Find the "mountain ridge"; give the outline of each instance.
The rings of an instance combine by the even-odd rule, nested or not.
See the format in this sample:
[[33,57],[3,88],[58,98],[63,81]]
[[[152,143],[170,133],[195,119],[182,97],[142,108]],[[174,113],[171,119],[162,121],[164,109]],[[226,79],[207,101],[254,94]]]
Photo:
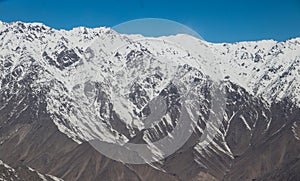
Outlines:
[[[185,35],[180,35],[156,38],[144,38],[139,35],[127,35],[119,34],[109,28],[98,28],[92,29],[81,27],[68,31],[52,29],[41,24],[0,23],[0,78],[1,82],[0,91],[1,130],[0,141],[3,154],[0,158],[12,164],[21,159],[34,168],[39,168],[45,173],[49,173],[68,180],[80,180],[90,172],[82,165],[75,167],[72,163],[81,163],[73,158],[77,154],[89,160],[102,158],[122,171],[125,178],[136,177],[138,181],[144,177],[151,180],[141,169],[153,174],[158,173],[166,179],[183,180],[206,177],[212,180],[233,180],[259,178],[274,172],[275,167],[291,162],[297,163],[300,133],[298,123],[300,92],[299,80],[300,38],[279,42],[274,41],[244,42],[232,44],[214,44]],[[87,142],[96,138],[109,143],[146,143],[150,145],[154,142],[171,134],[180,123],[180,115],[184,114],[184,106],[200,119],[191,119],[196,126],[187,143],[160,162],[139,167],[113,161],[94,150],[92,146],[86,146]],[[51,135],[59,137],[58,144],[67,144],[68,148],[57,148],[47,154],[43,154],[44,147],[35,147],[33,140],[45,139],[55,145]],[[265,158],[267,168],[259,169],[264,162],[253,163],[242,159],[254,153],[268,154],[285,157],[286,161],[282,159],[275,163],[267,156],[260,158]],[[220,106],[219,112],[211,107],[214,103],[213,88],[218,80],[224,88],[216,87],[225,93],[221,96],[226,106]],[[198,140],[208,127],[211,115],[216,115],[216,125],[211,126],[212,131],[207,138],[208,145]],[[277,153],[261,149],[262,140],[266,141],[266,145],[272,148],[281,143],[289,152],[282,150]],[[96,179],[108,168],[99,166],[89,179]],[[166,104],[155,104],[160,108],[152,110],[151,102],[159,99],[166,100]],[[111,170],[106,170],[105,177],[109,179],[118,178]],[[152,155],[159,158],[166,152],[157,149]],[[22,148],[33,149],[38,158],[22,150]],[[151,117],[151,110],[162,118],[143,119]],[[184,165],[181,169],[177,162],[182,159],[190,162],[183,161]],[[82,161],[91,168],[98,164]],[[183,103],[186,91],[190,102]],[[54,154],[58,154],[63,162],[56,160]],[[17,152],[10,146],[17,143]],[[241,165],[249,170],[243,171],[237,165]],[[295,143],[294,149],[286,140]],[[144,120],[155,121],[147,125]],[[93,155],[83,154],[84,149]],[[65,165],[58,169],[54,164]],[[47,142],[42,141],[43,145],[47,147]],[[159,109],[163,110],[167,110],[159,114]],[[277,140],[270,143],[266,140]],[[49,121],[45,123],[43,116]],[[37,135],[33,134],[33,130],[37,131]],[[132,174],[126,175],[127,170]],[[190,119],[184,116],[185,121]]]

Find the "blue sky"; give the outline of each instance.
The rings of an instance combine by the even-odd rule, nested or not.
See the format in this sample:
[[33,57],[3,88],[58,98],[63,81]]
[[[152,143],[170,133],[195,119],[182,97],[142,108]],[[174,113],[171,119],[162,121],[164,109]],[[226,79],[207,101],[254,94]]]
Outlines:
[[10,22],[18,20],[28,22],[41,22],[56,29],[70,29],[77,26],[97,27],[102,26],[107,26],[112,27],[123,22],[135,19],[144,18],[161,18],[173,20],[183,24],[191,28],[197,32],[206,40],[212,42],[230,42],[254,40],[267,39],[273,39],[281,41],[295,37],[300,37],[300,0],[204,0],[186,0],[182,1],[170,0],[103,0],[86,0],[82,1],[60,0],[0,0],[0,21]]

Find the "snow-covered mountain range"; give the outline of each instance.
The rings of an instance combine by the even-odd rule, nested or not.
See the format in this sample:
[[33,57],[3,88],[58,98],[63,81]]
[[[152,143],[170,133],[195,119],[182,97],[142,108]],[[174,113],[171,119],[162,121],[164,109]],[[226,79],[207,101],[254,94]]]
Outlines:
[[[204,135],[211,115],[220,123],[209,128],[216,134],[207,137],[206,146],[192,135],[188,142],[182,144],[193,144],[184,147],[188,153],[193,152],[193,160],[200,168],[207,169],[214,178],[222,178],[230,170],[237,157],[248,153],[252,145],[256,146],[283,130],[290,124],[290,132],[295,142],[299,144],[300,131],[299,126],[299,119],[293,117],[300,103],[300,38],[291,39],[284,42],[265,40],[255,42],[223,43],[215,44],[186,35],[181,34],[174,36],[152,38],[135,35],[120,34],[109,28],[96,28],[92,29],[81,27],[75,28],[69,31],[53,29],[42,24],[17,22],[9,23],[0,22],[0,110],[7,112],[7,117],[1,121],[0,129],[10,124],[9,120],[22,119],[22,113],[31,110],[32,115],[47,114],[60,132],[66,135],[78,144],[97,139],[103,142],[120,144],[129,143],[147,143],[157,158],[164,158],[165,152],[150,143],[170,135],[179,123],[184,108],[195,126],[194,135]],[[221,90],[225,102],[219,109],[213,109],[214,100],[213,89]],[[4,144],[15,132],[3,131],[0,138],[0,144]],[[281,115],[275,115],[280,104],[285,101],[289,103],[289,110],[283,109]],[[208,158],[214,155],[221,157],[221,164]],[[163,172],[168,172],[168,168],[150,165]],[[209,171],[212,168],[217,168],[223,171]],[[169,154],[180,154],[176,149]],[[25,133],[20,135],[21,140],[26,137]],[[17,132],[24,127],[16,126]],[[276,118],[285,120],[276,123]],[[39,110],[44,104],[46,109]],[[30,99],[24,95],[30,94]]]

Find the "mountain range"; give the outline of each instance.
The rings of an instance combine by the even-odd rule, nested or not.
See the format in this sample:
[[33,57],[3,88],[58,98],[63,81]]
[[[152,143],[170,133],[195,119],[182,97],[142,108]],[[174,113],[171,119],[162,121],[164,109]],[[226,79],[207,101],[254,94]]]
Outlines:
[[54,29],[39,23],[30,23],[16,22],[10,23],[0,22],[0,161],[0,180],[85,180],[172,180],[176,181],[199,180],[300,180],[300,37],[280,42],[272,40],[231,43],[212,43],[184,34],[154,38],[137,35],[120,34],[108,27],[92,28],[79,27],[68,31]]

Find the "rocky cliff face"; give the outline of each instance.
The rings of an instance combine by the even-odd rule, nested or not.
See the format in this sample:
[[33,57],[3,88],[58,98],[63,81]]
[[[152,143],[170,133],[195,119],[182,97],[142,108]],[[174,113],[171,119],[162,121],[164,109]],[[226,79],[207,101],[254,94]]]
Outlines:
[[[0,159],[14,168],[24,165],[35,169],[44,174],[50,174],[65,180],[254,180],[295,180],[300,179],[299,155],[300,151],[300,135],[299,82],[300,39],[292,39],[285,42],[265,41],[230,44],[213,44],[184,35],[156,38],[147,38],[134,35],[121,35],[108,28],[89,29],[81,27],[68,31],[52,29],[41,24],[0,23]],[[124,159],[129,159],[126,150],[108,150],[124,144],[129,145],[144,144],[151,156],[147,157],[139,152],[134,152],[135,161],[143,164],[124,163]],[[184,131],[177,137],[173,133],[182,125],[192,126],[188,135]],[[155,144],[165,138],[172,144],[167,145]],[[93,145],[94,140],[101,142],[100,147]],[[112,159],[112,155],[123,158],[119,161]]]

